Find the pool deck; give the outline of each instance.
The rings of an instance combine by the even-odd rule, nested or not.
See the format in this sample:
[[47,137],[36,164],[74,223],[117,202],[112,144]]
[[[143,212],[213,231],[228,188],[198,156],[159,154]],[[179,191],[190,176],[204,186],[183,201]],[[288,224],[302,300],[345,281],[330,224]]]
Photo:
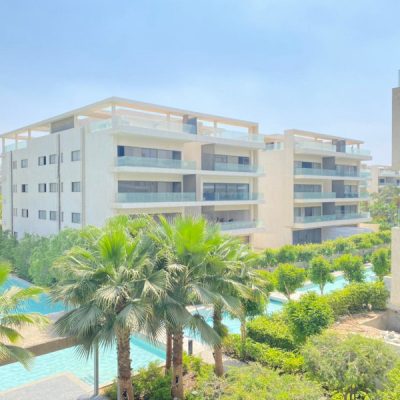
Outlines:
[[[17,345],[30,351],[37,356],[42,355],[74,346],[78,343],[76,339],[72,337],[62,337],[56,334],[54,330],[54,322],[60,317],[61,313],[54,314],[49,314],[50,324],[45,327],[40,328],[35,326],[29,326],[24,328],[23,335],[23,339]],[[0,362],[0,366],[8,364],[13,361],[4,361]]]
[[103,396],[92,397],[92,387],[83,382],[71,373],[63,373],[39,380],[1,393],[0,398],[2,400],[51,400],[55,399],[60,400],[86,400],[90,399],[105,400]]

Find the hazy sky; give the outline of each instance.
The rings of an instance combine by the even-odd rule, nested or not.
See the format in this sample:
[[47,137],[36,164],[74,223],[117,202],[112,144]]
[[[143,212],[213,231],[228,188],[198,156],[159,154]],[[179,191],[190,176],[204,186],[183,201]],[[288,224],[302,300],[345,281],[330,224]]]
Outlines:
[[113,95],[149,102],[258,121],[262,133],[281,133],[284,129],[297,128],[353,137],[365,140],[377,163],[389,163],[391,156],[391,88],[397,86],[400,66],[400,0],[274,0],[230,0],[184,0],[180,1],[122,0],[105,1],[75,0],[0,0],[0,133]]

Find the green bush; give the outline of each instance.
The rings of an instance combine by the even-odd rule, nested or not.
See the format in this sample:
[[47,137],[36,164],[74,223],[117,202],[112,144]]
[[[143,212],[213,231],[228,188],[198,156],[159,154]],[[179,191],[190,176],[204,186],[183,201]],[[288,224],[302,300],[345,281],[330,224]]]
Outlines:
[[324,396],[321,386],[298,375],[281,374],[263,367],[258,364],[249,364],[251,365],[234,368],[230,368],[225,376],[221,378],[214,377],[213,379],[198,386],[190,393],[186,397],[187,400],[252,400],[256,399],[265,400],[322,400]]
[[277,347],[286,350],[294,350],[296,346],[294,339],[287,324],[280,314],[269,317],[270,316],[260,316],[247,323],[247,336],[255,341],[266,344],[272,347]]
[[373,270],[380,280],[382,280],[385,275],[389,274],[391,265],[390,262],[390,250],[386,248],[381,248],[377,250],[372,254],[371,261],[373,265]]
[[400,362],[387,374],[387,380],[383,390],[379,392],[381,400],[400,400]]
[[363,261],[360,256],[354,256],[350,254],[344,254],[335,260],[335,266],[337,270],[343,271],[345,279],[349,282],[363,282],[365,279],[365,275]]
[[392,369],[399,357],[392,348],[381,341],[367,338],[359,335],[350,335],[346,337],[341,336],[332,332],[325,332],[324,334],[311,337],[308,342],[303,348],[301,353],[304,357],[304,366],[310,377],[317,380],[325,387],[332,391],[337,391],[347,396],[350,396],[360,391],[369,392],[375,392],[385,381],[387,373]]
[[[133,376],[132,381],[135,400],[140,400],[144,399],[149,400],[171,400],[171,388],[170,390],[171,379],[170,375],[165,375],[163,370],[157,362],[151,362],[147,367],[139,370],[137,374]],[[111,400],[117,400],[117,386],[115,382],[112,386],[106,390],[107,397]]]
[[296,246],[290,245],[283,245],[278,251],[276,255],[277,262],[282,264],[285,263],[294,263],[297,259],[298,249]]
[[390,294],[382,282],[374,282],[370,283],[353,283],[340,290],[335,291],[325,296],[327,302],[330,306],[334,314],[335,318],[337,318],[343,315],[363,312],[371,310],[377,311],[386,309],[387,302]]
[[333,313],[331,307],[323,296],[319,296],[315,293],[311,292],[304,295],[297,301],[292,301],[287,303],[284,308],[285,315],[294,338],[300,343],[304,342],[309,336],[319,334],[333,322]]
[[[300,372],[302,369],[303,361],[302,357],[295,353],[276,348],[272,348],[266,344],[256,342],[250,338],[247,338],[245,345],[245,354],[246,356],[245,361],[255,361],[265,366],[276,369],[279,369],[287,373],[291,373]],[[224,339],[223,344],[224,352],[230,356],[239,359],[241,358],[241,340],[240,335],[229,335]]]
[[289,299],[296,289],[300,288],[303,284],[306,278],[306,274],[304,270],[293,265],[289,264],[280,264],[274,272],[275,286],[278,291],[283,294]]
[[311,281],[319,286],[322,295],[324,288],[327,283],[331,283],[335,280],[331,272],[331,264],[322,256],[317,256],[312,259],[309,272],[309,277]]

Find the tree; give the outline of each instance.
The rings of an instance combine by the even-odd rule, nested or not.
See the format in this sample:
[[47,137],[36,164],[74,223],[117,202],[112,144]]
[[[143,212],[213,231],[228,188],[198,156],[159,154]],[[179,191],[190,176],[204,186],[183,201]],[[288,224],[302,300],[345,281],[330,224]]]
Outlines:
[[332,391],[336,390],[342,393],[349,398],[354,398],[355,393],[362,391],[369,392],[374,392],[385,383],[387,374],[393,367],[398,359],[398,356],[393,349],[382,341],[368,338],[358,335],[350,335],[346,337],[328,331],[318,336],[312,336],[302,350],[306,369],[312,377],[320,382]]
[[331,308],[324,297],[319,296],[313,292],[305,294],[297,302],[289,302],[285,305],[284,310],[285,315],[289,324],[290,329],[294,337],[299,343],[303,343],[309,336],[315,335],[321,333],[323,329],[327,328],[333,321],[333,312]]
[[278,263],[293,263],[295,262],[297,258],[297,254],[296,247],[292,245],[284,245],[277,251],[276,258]]
[[363,282],[365,279],[365,274],[363,262],[362,258],[359,256],[355,256],[348,254],[344,254],[335,260],[335,265],[336,269],[343,271],[345,279],[349,282]]
[[209,266],[209,257],[219,239],[217,226],[209,225],[204,219],[184,218],[177,218],[171,225],[162,215],[154,232],[150,233],[150,237],[167,261],[165,268],[168,282],[167,296],[163,304],[159,308],[159,322],[169,329],[172,334],[172,372],[171,377],[172,397],[183,400],[183,332],[185,328],[199,333],[204,342],[214,346],[220,344],[220,338],[213,328],[209,326],[203,316],[198,312],[191,313],[187,310],[186,306],[195,306],[199,304],[214,304],[220,298],[220,294],[213,291],[214,286],[210,283]]
[[274,272],[275,287],[278,291],[286,296],[290,300],[291,296],[296,290],[302,286],[305,281],[306,277],[305,271],[302,269],[290,264],[280,264]]
[[373,222],[379,224],[381,229],[387,229],[392,227],[399,223],[399,218],[400,196],[400,189],[393,185],[394,186],[387,186],[383,188],[377,193],[372,194],[371,203],[369,207]]
[[2,287],[6,282],[9,276],[11,269],[10,265],[6,263],[1,263],[0,266],[0,355],[0,361],[4,361],[11,360],[19,362],[25,367],[29,367],[31,361],[33,356],[31,352],[17,346],[17,343],[23,338],[20,330],[25,327],[34,325],[39,326],[43,326],[48,323],[48,319],[40,314],[34,313],[23,313],[24,304],[27,300],[36,299],[39,295],[43,293],[43,289],[32,286],[25,288],[12,287],[7,289]]
[[96,345],[107,346],[116,341],[118,370],[118,385],[122,398],[133,400],[133,391],[131,377],[131,364],[130,337],[132,333],[142,331],[151,338],[158,333],[147,328],[147,321],[152,315],[152,305],[162,297],[165,291],[166,277],[164,271],[156,269],[151,255],[151,244],[144,235],[148,225],[148,218],[139,218],[131,221],[128,216],[121,216],[110,220],[103,230],[92,228],[88,231],[82,231],[81,235],[85,238],[86,246],[74,247],[58,260],[55,268],[58,270],[59,281],[53,291],[53,298],[58,301],[63,301],[70,310],[57,320],[55,325],[59,334],[77,337],[80,341],[85,352],[91,352]]
[[327,283],[331,283],[335,280],[331,272],[331,266],[329,262],[322,256],[317,256],[312,259],[310,267],[309,275],[311,282],[318,285],[320,289],[320,293],[323,294],[324,288]]
[[391,269],[390,260],[390,253],[389,249],[385,248],[381,248],[377,250],[372,254],[372,259],[371,259],[373,267],[373,270],[380,280],[382,281],[384,276],[390,273],[390,267]]

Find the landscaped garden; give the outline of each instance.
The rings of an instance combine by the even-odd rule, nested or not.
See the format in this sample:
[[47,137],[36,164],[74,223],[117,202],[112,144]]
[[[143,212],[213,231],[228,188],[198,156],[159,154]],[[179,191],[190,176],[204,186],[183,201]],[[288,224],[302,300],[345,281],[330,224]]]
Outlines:
[[[339,333],[335,328],[344,316],[385,310],[389,294],[382,280],[390,271],[390,231],[364,234],[313,245],[289,246],[256,254],[238,240],[222,234],[217,227],[201,219],[177,219],[172,225],[162,218],[157,222],[147,217],[132,219],[122,216],[110,220],[103,229],[90,227],[80,231],[65,230],[55,237],[43,238],[28,235],[17,243],[7,232],[0,232],[0,256],[5,262],[0,269],[0,284],[4,284],[11,265],[17,275],[45,287],[52,300],[68,309],[54,325],[60,334],[78,337],[82,354],[90,354],[97,345],[105,349],[113,348],[118,362],[117,381],[105,391],[111,399],[116,399],[117,384],[123,399],[255,399],[301,400],[306,399],[400,399],[400,386],[397,373],[400,369],[400,359],[391,347],[382,341],[352,334]],[[45,323],[45,319],[34,312],[24,316],[14,306],[30,297],[41,295],[41,290],[31,286],[28,290],[12,289],[3,293],[8,305],[1,309],[0,359],[10,358],[28,364],[32,356],[16,346],[26,324]],[[164,362],[150,364],[132,377],[131,366],[140,355],[132,344],[132,335],[140,333],[151,343],[165,342]],[[212,348],[215,364],[209,365],[197,357],[184,355],[183,334],[194,337]],[[271,291],[279,291],[288,301],[272,314],[266,312]],[[348,285],[342,289],[327,292],[326,288],[338,277],[336,271],[340,271]],[[223,322],[232,317],[240,324],[239,334],[231,334]],[[226,355],[241,365],[224,371],[223,360]],[[197,309],[198,305],[208,305],[211,314],[210,321]],[[309,280],[317,290],[297,296]],[[370,261],[376,282],[365,281],[371,273],[364,265]]]

